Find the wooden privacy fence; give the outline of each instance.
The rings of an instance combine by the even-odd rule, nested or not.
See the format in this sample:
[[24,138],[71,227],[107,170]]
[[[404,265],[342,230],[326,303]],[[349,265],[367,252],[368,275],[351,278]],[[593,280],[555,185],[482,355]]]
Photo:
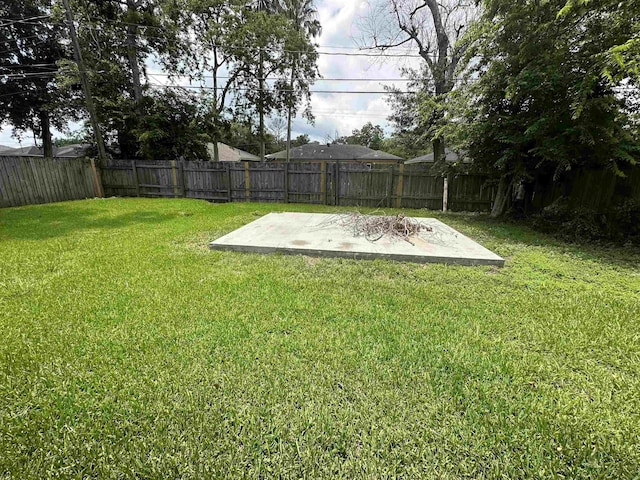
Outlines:
[[[375,165],[372,169],[364,165],[330,162],[259,163],[246,162],[170,161],[112,160],[102,168],[102,184],[106,195],[158,197],[185,197],[221,202],[251,201],[382,207],[443,209],[445,179],[430,173],[428,167],[417,165]],[[495,193],[495,187],[487,182],[486,176],[462,175],[448,177],[448,197],[446,203],[451,211],[485,211],[490,209]]]
[[91,159],[79,158],[8,157],[0,155],[0,207],[16,206],[88,198],[102,195],[101,186],[98,173]]
[[[5,207],[88,198],[104,194],[112,196],[179,197],[196,198],[219,202],[247,201],[304,203],[353,206],[443,209],[458,211],[488,211],[496,194],[496,184],[483,175],[461,174],[445,178],[433,175],[428,166],[416,165],[361,164],[312,161],[284,163],[253,163],[153,160],[111,160],[99,170],[90,158],[0,157],[0,207]],[[625,199],[640,200],[640,168],[634,166],[622,178],[607,170],[581,170],[561,183],[544,178],[533,186],[531,202],[534,211],[538,211],[560,197],[567,197],[571,207],[605,209]]]

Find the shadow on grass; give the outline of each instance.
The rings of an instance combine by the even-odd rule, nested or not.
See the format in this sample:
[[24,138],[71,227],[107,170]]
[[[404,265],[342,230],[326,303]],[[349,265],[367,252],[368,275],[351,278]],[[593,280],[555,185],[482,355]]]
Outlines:
[[494,219],[486,215],[480,216],[471,215],[467,216],[461,215],[466,223],[481,228],[496,239],[511,243],[519,243],[531,247],[554,248],[558,253],[569,254],[583,260],[626,268],[637,269],[640,264],[640,251],[635,247],[627,247],[611,243],[583,242],[571,242],[547,233],[536,230],[524,221],[517,221],[501,219]]
[[113,211],[90,207],[84,208],[74,205],[51,204],[49,205],[39,205],[35,208],[30,208],[0,211],[0,241],[12,239],[25,240],[42,240],[65,236],[83,230],[108,230],[137,225],[143,225],[158,224],[176,218],[174,214],[145,210],[117,214]]

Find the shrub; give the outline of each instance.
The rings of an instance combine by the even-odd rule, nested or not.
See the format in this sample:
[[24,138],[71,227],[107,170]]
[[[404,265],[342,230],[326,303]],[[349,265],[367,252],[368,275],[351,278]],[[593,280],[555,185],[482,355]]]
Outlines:
[[536,215],[533,220],[534,227],[544,231],[572,241],[611,241],[623,243],[629,242],[640,243],[640,203],[634,200],[627,200],[620,204],[603,211],[584,208],[571,208],[567,197],[562,197],[542,210],[540,214]]

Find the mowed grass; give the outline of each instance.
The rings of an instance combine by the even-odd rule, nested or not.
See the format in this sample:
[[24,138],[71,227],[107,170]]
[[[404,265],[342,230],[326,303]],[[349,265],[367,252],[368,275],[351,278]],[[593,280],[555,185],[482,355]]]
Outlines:
[[[148,199],[99,199],[0,210],[0,478],[639,478],[640,466],[640,253],[625,249],[570,246],[521,227],[463,215],[436,216],[508,259],[505,268],[425,265],[208,251],[207,242],[274,210],[336,211],[332,208],[265,204],[209,204],[201,201]],[[406,211],[414,215],[434,215],[428,212]]]

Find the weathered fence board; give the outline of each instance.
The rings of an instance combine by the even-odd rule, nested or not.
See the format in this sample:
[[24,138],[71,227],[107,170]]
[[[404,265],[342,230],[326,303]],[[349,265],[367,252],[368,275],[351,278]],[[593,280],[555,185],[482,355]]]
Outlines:
[[96,193],[90,161],[84,158],[58,158],[48,159],[37,157],[14,157],[0,156],[0,207],[4,207],[46,203],[94,197]]
[[497,188],[497,184],[489,182],[487,177],[476,175],[451,176],[449,180],[448,203],[448,209],[454,211],[485,211],[490,210]]
[[[197,161],[134,160],[112,159],[99,170],[105,196],[184,197],[219,202],[250,201],[303,203],[384,208],[389,207],[443,209],[444,178],[430,173],[429,168],[421,165],[376,165],[342,164],[334,162],[244,163]],[[0,203],[2,207],[93,197],[98,194],[90,161],[82,158],[66,159],[46,159],[35,157],[0,157]],[[470,175],[450,176],[448,190],[448,205],[451,210],[489,211],[496,189],[485,177]]]
[[[283,202],[372,207],[376,208],[389,207],[443,209],[444,178],[431,174],[428,167],[417,165],[376,165],[374,169],[367,165],[327,162],[277,162],[272,163],[188,161],[184,162],[160,161],[111,160],[101,171],[106,195],[165,197],[181,196],[221,202],[238,201]],[[450,209],[455,211],[468,210],[489,210],[495,193],[494,188],[486,185],[486,179],[480,176],[460,175],[450,179]]]

